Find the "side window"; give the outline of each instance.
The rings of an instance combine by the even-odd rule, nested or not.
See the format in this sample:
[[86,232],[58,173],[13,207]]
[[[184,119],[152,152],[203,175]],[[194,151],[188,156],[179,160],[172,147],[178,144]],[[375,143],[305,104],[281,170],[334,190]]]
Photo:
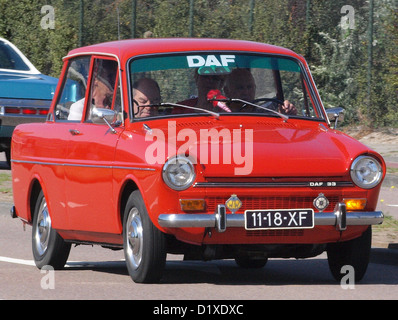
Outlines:
[[117,76],[118,70],[118,66],[117,62],[113,60],[103,59],[95,59],[93,66],[93,72],[90,91],[90,102],[88,107],[88,111],[87,118],[90,122],[93,109],[95,108],[99,109],[103,108],[108,109],[113,109],[117,112],[121,111],[120,110],[120,93],[118,98],[118,91],[119,93],[118,86]]
[[81,117],[84,105],[85,95],[87,86],[90,63],[90,57],[88,56],[73,59],[69,64],[62,90],[61,89],[60,97],[55,108],[55,118],[58,120],[81,120]]

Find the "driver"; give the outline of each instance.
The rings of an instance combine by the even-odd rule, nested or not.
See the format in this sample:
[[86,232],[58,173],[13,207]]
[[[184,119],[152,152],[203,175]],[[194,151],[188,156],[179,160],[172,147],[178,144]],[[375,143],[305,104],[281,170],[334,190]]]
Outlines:
[[[239,99],[247,101],[253,103],[255,99],[256,86],[254,78],[249,69],[237,68],[232,71],[228,76],[225,83],[224,91],[227,96],[232,99]],[[287,100],[285,100],[283,105],[279,105],[278,111],[284,114],[296,115],[297,111],[294,105]],[[230,107],[233,112],[237,112],[240,111],[241,103],[231,103]],[[269,105],[265,106],[273,109],[272,105],[268,106]],[[254,107],[251,107],[253,112]],[[246,107],[249,108],[250,106]]]

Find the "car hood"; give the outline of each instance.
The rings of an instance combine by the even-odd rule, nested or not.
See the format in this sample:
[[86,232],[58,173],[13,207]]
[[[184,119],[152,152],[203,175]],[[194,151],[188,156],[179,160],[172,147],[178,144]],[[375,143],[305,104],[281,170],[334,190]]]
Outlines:
[[[346,175],[354,158],[363,153],[371,152],[368,148],[356,140],[340,132],[328,128],[325,123],[319,122],[290,119],[286,122],[279,118],[266,117],[250,118],[241,117],[240,121],[236,121],[236,117],[224,116],[218,120],[190,121],[181,122],[169,121],[167,126],[161,126],[151,131],[150,138],[144,138],[160,146],[163,139],[168,148],[164,150],[167,157],[173,154],[189,154],[195,163],[200,163],[203,176],[208,177],[226,177],[241,176],[264,177],[340,177]],[[155,151],[152,144],[150,153],[158,155],[159,149]]]
[[4,72],[0,72],[0,98],[8,98],[29,99],[52,100],[53,96],[55,92],[58,81],[58,79],[48,76],[41,74],[30,74],[22,73]]

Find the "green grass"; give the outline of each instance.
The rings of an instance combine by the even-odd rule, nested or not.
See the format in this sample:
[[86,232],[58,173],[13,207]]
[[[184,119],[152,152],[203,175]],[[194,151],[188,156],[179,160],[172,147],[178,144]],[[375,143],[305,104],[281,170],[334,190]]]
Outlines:
[[387,173],[392,174],[398,174],[398,168],[387,167]]
[[378,231],[376,230],[392,229],[397,231],[397,236],[398,234],[398,220],[391,216],[387,215],[385,215],[384,218],[384,220],[382,224],[373,226],[373,230]]
[[6,173],[0,173],[0,184],[4,182],[12,181],[11,180],[11,175]]
[[[11,175],[8,173],[0,173],[0,192],[3,193],[12,193],[12,187],[8,185],[10,184],[7,182],[11,182]],[[8,183],[7,184],[7,185],[4,184]]]

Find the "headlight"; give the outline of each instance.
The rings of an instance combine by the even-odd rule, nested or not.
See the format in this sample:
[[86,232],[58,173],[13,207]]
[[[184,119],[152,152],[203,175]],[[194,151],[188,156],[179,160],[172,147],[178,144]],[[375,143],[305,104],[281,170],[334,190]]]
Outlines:
[[383,171],[381,166],[379,162],[375,158],[368,156],[358,156],[354,161],[351,166],[351,177],[354,183],[358,186],[365,189],[369,189],[374,187],[378,185],[381,181],[383,176]]
[[189,188],[192,184],[195,178],[195,169],[191,161],[187,157],[183,156],[176,156],[168,160],[163,167],[162,177],[166,184],[172,189],[180,191]]

